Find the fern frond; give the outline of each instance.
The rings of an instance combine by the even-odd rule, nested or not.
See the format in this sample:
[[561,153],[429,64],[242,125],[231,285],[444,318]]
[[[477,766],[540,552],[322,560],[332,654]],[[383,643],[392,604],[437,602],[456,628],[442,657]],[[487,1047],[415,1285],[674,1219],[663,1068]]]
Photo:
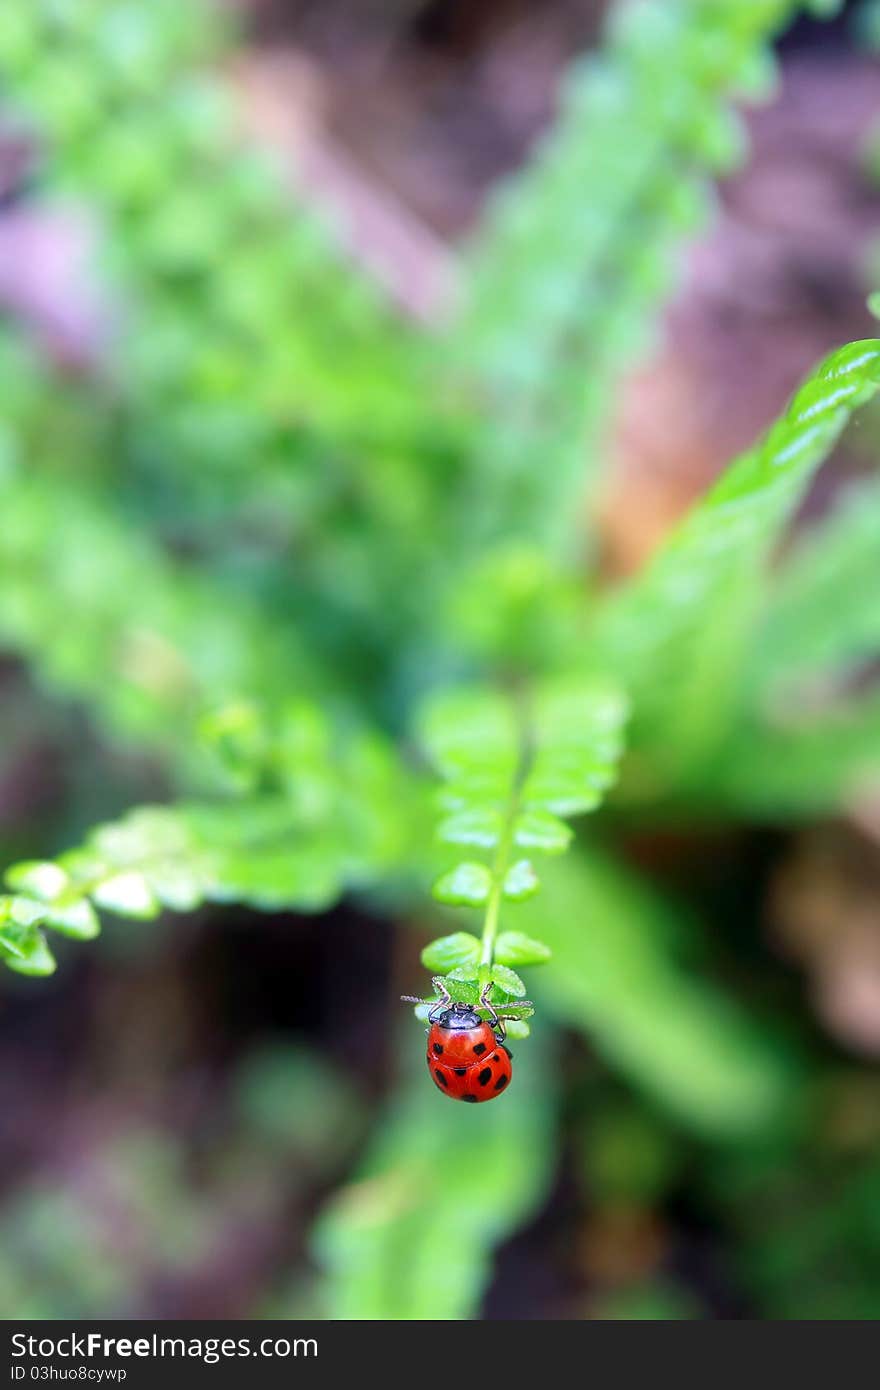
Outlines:
[[760,589],[769,556],[817,468],[827,458],[853,411],[873,395],[880,384],[880,340],[865,340],[849,344],[828,355],[797,393],[783,415],[754,448],[738,459],[684,521],[645,571],[608,600],[597,620],[592,659],[607,662],[630,691],[634,707],[632,741],[641,761],[633,771],[640,779],[640,793],[650,797],[686,781],[720,741],[738,697],[738,680],[751,629],[760,610]]
[[173,749],[185,761],[195,719],[208,706],[239,692],[261,692],[265,699],[279,698],[296,682],[300,687],[319,678],[313,658],[306,661],[295,635],[270,624],[268,616],[250,597],[175,560],[88,488],[75,488],[36,472],[0,478],[0,500],[4,521],[0,534],[0,647],[23,658],[53,691],[85,700],[111,732],[140,739],[155,749]]
[[347,888],[362,887],[398,865],[407,831],[406,788],[396,762],[382,742],[370,735],[358,735],[340,745],[318,711],[297,706],[276,738],[263,744],[252,768],[253,789],[233,800],[138,808],[117,822],[96,828],[82,847],[61,855],[56,861],[32,861],[13,866],[5,876],[10,892],[0,898],[0,956],[11,969],[26,974],[49,974],[55,966],[43,929],[88,940],[99,933],[98,909],[131,918],[153,918],[164,908],[184,913],[206,902],[238,902],[264,910],[318,912],[332,905]]
[[301,208],[295,218],[270,162],[242,150],[231,99],[219,80],[204,72],[204,64],[221,56],[230,27],[219,6],[197,0],[183,8],[168,0],[139,7],[136,17],[126,0],[60,7],[52,0],[8,0],[0,41],[0,70],[6,99],[47,141],[45,182],[53,192],[90,196],[98,204],[112,247],[116,288],[130,291],[138,332],[130,324],[119,346],[125,386],[141,406],[154,394],[179,410],[186,399],[218,412],[235,392],[275,419],[306,417],[325,429],[362,430],[371,405],[380,420],[407,400],[387,371],[390,358],[405,376],[407,330],[388,316],[379,296],[337,250],[328,227],[312,212]]
[[[133,8],[124,0],[100,0],[84,8],[89,18],[49,0],[8,0],[0,33],[0,81],[6,102],[45,139],[40,178],[45,197],[85,200],[99,211],[100,263],[109,266],[117,332],[89,389],[90,405],[112,422],[117,494],[145,523],[171,532],[188,547],[254,562],[253,534],[261,534],[260,580],[270,589],[295,546],[305,610],[321,600],[361,608],[348,622],[356,629],[368,594],[375,613],[401,585],[398,576],[385,580],[375,554],[394,564],[411,534],[413,516],[431,512],[455,453],[423,377],[421,337],[394,318],[378,292],[348,264],[325,220],[308,208],[294,207],[271,163],[243,149],[223,83],[197,71],[217,50],[218,16],[212,4],[188,3],[184,20],[169,0]],[[409,462],[415,453],[438,459],[438,466],[414,474]],[[399,539],[395,547],[375,545],[376,530]],[[340,574],[353,576],[340,600]]]
[[848,797],[875,786],[880,776],[880,701],[870,680],[867,693],[854,693],[880,652],[880,484],[869,478],[849,488],[833,514],[806,532],[776,575],[748,655],[739,710],[705,779],[706,794],[727,809],[772,819],[827,814],[841,810]]
[[[484,906],[493,890],[517,901],[538,888],[536,879],[524,895],[519,884],[506,885],[514,854],[565,851],[572,835],[564,819],[594,810],[613,781],[621,752],[626,703],[609,683],[548,680],[513,694],[487,688],[461,688],[435,694],[424,703],[418,722],[418,737],[429,759],[445,783],[439,797],[445,812],[436,833],[442,844],[466,846],[494,859],[477,874],[464,873],[461,893],[441,879],[440,900],[464,906]],[[462,863],[449,872],[454,877],[462,873]]]
[[476,493],[466,506],[502,534],[510,529],[556,544],[572,540],[572,504],[597,468],[597,447],[617,379],[639,350],[652,311],[671,286],[678,247],[706,219],[708,179],[739,163],[745,139],[730,106],[734,96],[765,95],[774,82],[771,39],[801,5],[793,0],[638,0],[615,7],[601,55],[577,62],[563,84],[558,117],[528,166],[501,191],[473,249],[469,303],[453,347],[491,404]]
[[744,676],[744,699],[756,709],[772,709],[788,696],[796,698],[799,683],[845,675],[854,666],[873,659],[880,650],[880,481],[870,478],[850,486],[829,516],[806,531],[774,576],[753,642]]
[[466,847],[469,853],[444,872],[434,885],[434,898],[447,905],[483,910],[482,939],[460,932],[431,943],[422,954],[426,968],[443,973],[452,996],[475,1004],[483,986],[493,981],[495,1002],[526,1010],[517,1002],[527,991],[512,966],[542,963],[549,953],[542,940],[517,932],[499,932],[503,904],[524,902],[538,891],[539,881],[530,857],[535,853],[558,854],[567,848],[572,835],[565,819],[597,809],[615,776],[622,750],[626,702],[610,683],[546,679],[511,693],[481,687],[440,692],[424,703],[419,722],[420,742],[444,783],[440,796],[444,814],[436,833],[443,845]]

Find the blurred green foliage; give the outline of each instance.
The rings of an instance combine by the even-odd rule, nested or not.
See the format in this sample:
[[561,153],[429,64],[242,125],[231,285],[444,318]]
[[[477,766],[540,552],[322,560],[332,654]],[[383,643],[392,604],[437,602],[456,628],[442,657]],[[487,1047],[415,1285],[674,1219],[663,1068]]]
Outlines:
[[315,1233],[315,1250],[326,1271],[326,1313],[333,1318],[447,1319],[468,1317],[477,1305],[487,1281],[492,1248],[531,1212],[543,1194],[553,1169],[553,1089],[546,1080],[547,1057],[545,1048],[533,1044],[516,1068],[521,1102],[516,1108],[499,1105],[479,1107],[472,1120],[470,1107],[436,1104],[419,1065],[402,1101],[378,1121],[376,1139],[354,1183],[342,1189],[320,1218]]
[[[44,930],[92,938],[102,911],[142,918],[215,900],[318,913],[352,890],[401,917],[426,912],[432,878],[448,906],[493,908],[488,941],[454,925],[426,950],[425,964],[476,998],[485,966],[510,1004],[526,991],[515,970],[536,963],[537,1038],[517,1056],[513,1094],[476,1112],[443,1104],[416,1067],[402,1062],[362,1164],[320,1216],[311,1244],[322,1271],[314,1297],[329,1317],[470,1317],[479,1309],[497,1245],[540,1207],[557,1166],[559,1059],[579,1035],[628,1090],[596,1099],[597,1131],[582,1179],[613,1230],[621,1200],[636,1210],[675,1191],[695,1144],[705,1159],[699,1199],[734,1234],[739,1277],[766,1316],[861,1316],[880,1286],[875,1167],[868,1142],[848,1159],[837,1200],[823,1203],[823,1168],[799,1174],[815,1138],[815,1095],[825,1076],[817,1051],[725,971],[707,922],[632,872],[622,851],[632,829],[694,824],[702,816],[783,821],[836,810],[877,765],[877,689],[852,678],[878,657],[877,488],[869,481],[776,562],[786,527],[852,413],[880,386],[880,341],[851,343],[828,356],[756,447],[734,462],[643,571],[609,593],[595,572],[593,530],[577,504],[602,468],[602,432],[619,378],[645,350],[681,246],[711,207],[711,180],[740,163],[745,140],[731,101],[773,91],[772,38],[803,7],[791,0],[636,0],[613,8],[606,45],[565,78],[559,116],[526,169],[502,190],[466,258],[463,309],[436,332],[405,325],[340,251],[326,218],[296,200],[271,162],[243,149],[224,82],[201,71],[224,40],[214,12],[174,0],[7,0],[0,12],[2,114],[37,150],[28,197],[42,209],[85,208],[93,226],[93,273],[111,309],[87,360],[72,370],[10,322],[0,343],[4,408],[0,431],[0,637],[58,700],[83,702],[104,736],[158,755],[179,798],[97,828],[76,851],[12,867],[0,905],[0,953],[13,971],[38,975],[55,968]],[[69,1273],[96,1216],[37,1184],[5,1223],[0,1281],[20,1314],[71,1316],[128,1309],[126,1258],[112,1250],[73,1299]],[[343,1080],[274,1059],[248,1081],[241,1127],[309,1164],[344,1131]],[[107,1159],[169,1222],[211,1217],[146,1138],[137,1161]],[[703,1312],[669,1274],[648,1270],[595,1303],[604,1316],[689,1317]],[[619,773],[590,845],[575,840],[566,818],[597,807]],[[434,783],[416,751],[419,742],[445,781],[445,813],[434,839]],[[315,1151],[284,1120],[304,1089]],[[821,1270],[840,1246],[849,1293],[825,1289]],[[539,897],[534,872],[513,854],[550,851]],[[416,1030],[401,1025],[399,1056],[419,1053]],[[524,698],[538,730],[523,736],[514,711]]]

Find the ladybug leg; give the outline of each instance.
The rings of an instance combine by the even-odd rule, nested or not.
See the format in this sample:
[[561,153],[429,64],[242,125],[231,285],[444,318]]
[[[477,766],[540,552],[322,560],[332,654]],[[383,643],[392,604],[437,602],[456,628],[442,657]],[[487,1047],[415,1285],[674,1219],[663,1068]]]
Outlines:
[[[518,1010],[525,1008],[533,1008],[532,1001],[525,999],[514,1005],[507,1005],[507,1011],[499,1014],[487,1000],[485,1006],[492,1016],[490,1020],[499,1042],[504,1042],[506,1035],[505,1020],[517,1020],[519,1016]],[[484,1001],[481,995],[481,1003]],[[509,1011],[516,1010],[516,1012]]]
[[496,1037],[499,1042],[503,1041],[506,1034],[502,1018],[496,1011],[489,998],[493,982],[489,981],[484,987],[480,995],[479,1006],[489,1014],[489,1019]]
[[428,1020],[432,1023],[437,1021],[437,1016],[453,1002],[451,996],[446,988],[445,983],[442,977],[438,976],[432,979],[432,985],[439,992],[440,998],[434,1004],[428,1015]]

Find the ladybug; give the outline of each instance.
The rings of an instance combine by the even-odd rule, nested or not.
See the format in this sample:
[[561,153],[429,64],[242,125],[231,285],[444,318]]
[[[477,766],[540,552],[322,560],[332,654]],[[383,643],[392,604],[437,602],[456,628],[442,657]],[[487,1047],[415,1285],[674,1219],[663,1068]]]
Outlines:
[[[504,1043],[504,1015],[499,1015],[488,1000],[491,983],[483,990],[478,1006],[490,1013],[492,1024],[481,1018],[478,1007],[452,1000],[439,976],[433,983],[441,995],[428,1013],[427,1065],[434,1084],[451,1099],[474,1103],[490,1100],[502,1094],[508,1088],[512,1074],[512,1055]],[[407,1002],[423,1002],[405,996]]]

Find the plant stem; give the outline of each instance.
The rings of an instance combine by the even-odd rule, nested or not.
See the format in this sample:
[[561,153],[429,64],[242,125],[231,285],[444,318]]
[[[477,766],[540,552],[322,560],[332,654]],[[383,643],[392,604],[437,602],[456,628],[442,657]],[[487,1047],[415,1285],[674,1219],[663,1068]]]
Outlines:
[[493,964],[495,944],[498,931],[505,880],[509,869],[516,821],[522,806],[522,790],[531,767],[534,751],[526,698],[521,689],[514,694],[517,725],[520,746],[509,797],[504,812],[502,830],[491,868],[492,884],[486,907],[482,933],[481,968],[490,970]]
[[492,885],[486,908],[482,934],[481,966],[491,967],[493,962],[495,941],[498,929],[504,882],[508,869],[515,819],[519,806],[519,795],[516,791],[511,797],[505,811],[505,822],[492,866]]

